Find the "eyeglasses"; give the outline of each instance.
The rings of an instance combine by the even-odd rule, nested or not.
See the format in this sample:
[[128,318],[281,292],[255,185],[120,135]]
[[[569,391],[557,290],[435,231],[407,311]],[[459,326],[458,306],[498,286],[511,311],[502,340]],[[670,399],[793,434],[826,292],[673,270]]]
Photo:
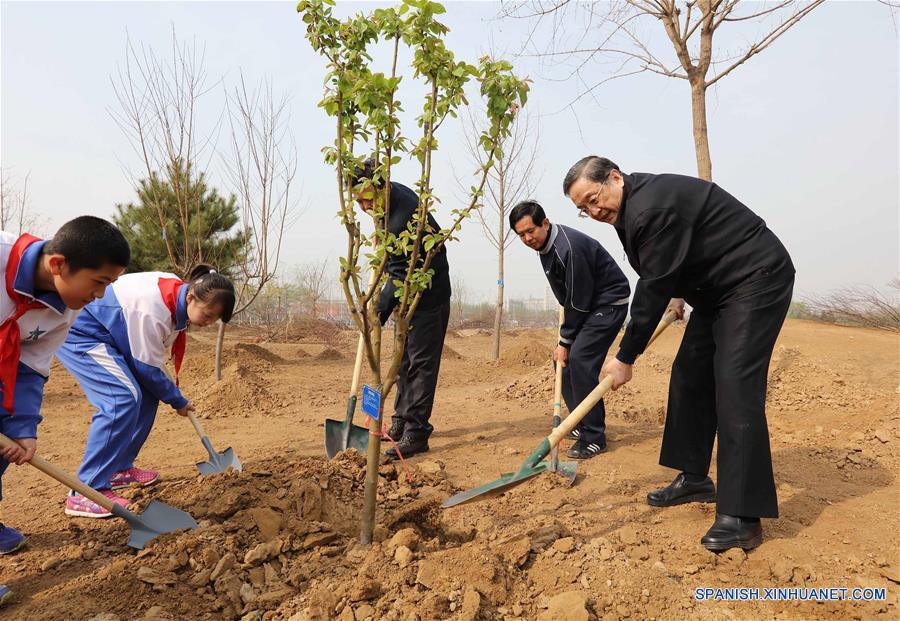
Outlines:
[[598,202],[599,197],[606,187],[606,183],[601,183],[598,190],[592,196],[588,201],[588,206],[585,207],[581,206],[577,206],[579,218],[590,218],[590,211],[591,207],[596,206]]

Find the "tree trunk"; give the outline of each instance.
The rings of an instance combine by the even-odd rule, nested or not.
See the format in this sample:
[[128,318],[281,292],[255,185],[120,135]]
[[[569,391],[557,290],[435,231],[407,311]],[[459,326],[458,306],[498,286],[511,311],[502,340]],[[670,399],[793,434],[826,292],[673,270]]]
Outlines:
[[[381,429],[384,414],[383,407],[384,395],[378,421],[369,421],[370,428],[367,449],[367,466],[364,487],[364,500],[362,514],[360,536],[360,543],[364,545],[372,544],[375,523],[377,496],[378,471],[380,463]],[[383,385],[379,384],[378,391],[382,391]],[[376,430],[373,434],[372,428]]]
[[709,149],[706,104],[706,87],[703,78],[690,80],[694,140],[698,174],[701,179],[712,181],[711,158]]
[[221,321],[219,321],[216,343],[215,356],[215,379],[217,382],[221,380],[222,372],[221,374],[222,366],[222,352],[224,340],[225,328],[225,324]]
[[498,276],[497,297],[494,322],[493,347],[492,358],[497,361],[500,357],[500,341],[504,296],[504,245],[501,243],[498,250]]

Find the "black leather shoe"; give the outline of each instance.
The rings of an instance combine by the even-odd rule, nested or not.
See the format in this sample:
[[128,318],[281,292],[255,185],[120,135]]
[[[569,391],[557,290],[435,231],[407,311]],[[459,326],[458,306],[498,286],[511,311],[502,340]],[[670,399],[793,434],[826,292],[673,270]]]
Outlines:
[[429,451],[428,441],[427,437],[412,437],[408,434],[402,437],[396,444],[396,449],[392,445],[386,452],[386,456],[391,459],[398,459],[398,450],[404,459],[408,458],[413,455]]
[[647,503],[652,506],[661,507],[667,507],[692,502],[714,502],[716,498],[715,485],[709,477],[698,483],[693,483],[686,480],[684,473],[680,473],[668,486],[648,493],[647,498]]
[[566,453],[569,458],[582,460],[589,459],[607,451],[607,446],[605,442],[599,443],[589,443],[579,439]]
[[737,547],[747,550],[757,547],[763,542],[762,529],[760,519],[751,519],[717,513],[714,524],[701,539],[701,544],[711,551],[718,552]]
[[574,441],[578,441],[580,438],[580,430],[577,428],[573,428],[566,437],[566,439]]
[[387,433],[396,443],[403,437],[406,423],[404,419],[392,417],[391,425],[387,432]]

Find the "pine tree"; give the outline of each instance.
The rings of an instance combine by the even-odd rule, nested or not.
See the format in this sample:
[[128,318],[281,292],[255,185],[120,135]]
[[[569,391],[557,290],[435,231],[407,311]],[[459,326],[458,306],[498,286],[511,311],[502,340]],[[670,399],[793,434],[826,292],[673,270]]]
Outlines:
[[177,171],[166,172],[165,177],[155,173],[139,182],[137,203],[117,204],[113,220],[123,233],[131,246],[131,259],[130,272],[149,271],[171,271],[185,277],[197,262],[210,263],[225,274],[241,262],[248,238],[241,230],[234,230],[240,219],[235,195],[226,198],[219,195],[216,189],[207,186],[203,173],[188,172],[183,164],[179,164]]

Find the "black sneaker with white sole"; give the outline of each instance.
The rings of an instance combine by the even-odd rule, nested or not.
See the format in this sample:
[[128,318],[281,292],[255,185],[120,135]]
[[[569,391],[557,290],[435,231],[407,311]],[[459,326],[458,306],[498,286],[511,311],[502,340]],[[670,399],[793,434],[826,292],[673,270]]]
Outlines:
[[607,451],[607,446],[605,442],[601,444],[595,443],[589,443],[579,440],[567,451],[568,458],[583,460],[592,458]]

